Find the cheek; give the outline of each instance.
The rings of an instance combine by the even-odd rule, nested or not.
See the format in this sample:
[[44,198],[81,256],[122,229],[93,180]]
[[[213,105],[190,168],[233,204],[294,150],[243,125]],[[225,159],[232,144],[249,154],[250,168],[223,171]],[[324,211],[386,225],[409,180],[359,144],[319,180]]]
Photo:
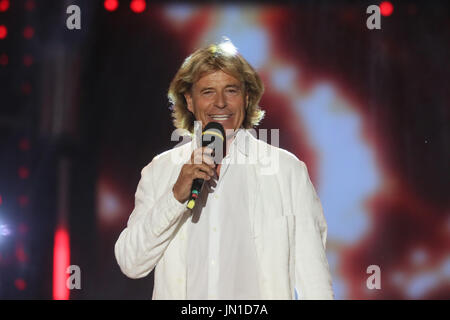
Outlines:
[[245,105],[241,105],[240,109],[239,107],[239,113],[242,115],[240,116],[245,116],[246,111],[245,109]]
[[195,115],[200,116],[204,113],[206,112],[207,106],[207,102],[201,99],[197,99],[199,100],[194,100],[192,101],[191,110]]
[[235,114],[236,115],[233,120],[233,121],[235,124],[236,125],[244,121],[245,117],[245,110],[246,109],[242,108],[238,110],[237,110]]

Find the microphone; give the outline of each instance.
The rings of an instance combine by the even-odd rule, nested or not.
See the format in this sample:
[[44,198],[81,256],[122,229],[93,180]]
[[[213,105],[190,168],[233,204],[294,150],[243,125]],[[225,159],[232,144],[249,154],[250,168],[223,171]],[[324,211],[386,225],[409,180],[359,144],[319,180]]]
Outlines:
[[[216,122],[209,122],[205,127],[202,133],[202,147],[208,147],[213,150],[212,156],[214,157],[214,162],[217,164],[221,162],[223,157],[226,152],[226,138],[225,131],[223,127],[220,123]],[[190,200],[188,201],[187,206],[188,209],[193,209],[195,205],[195,202],[198,197],[204,183],[204,179],[196,178],[192,183]]]

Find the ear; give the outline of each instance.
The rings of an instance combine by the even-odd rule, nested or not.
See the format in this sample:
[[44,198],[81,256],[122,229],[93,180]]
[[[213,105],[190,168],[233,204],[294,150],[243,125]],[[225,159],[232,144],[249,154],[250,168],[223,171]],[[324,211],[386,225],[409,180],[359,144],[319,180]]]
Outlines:
[[249,105],[249,96],[247,92],[245,99],[245,110],[248,109]]
[[190,112],[194,113],[193,106],[192,97],[190,93],[188,92],[187,91],[184,95],[185,99],[187,103],[187,108]]

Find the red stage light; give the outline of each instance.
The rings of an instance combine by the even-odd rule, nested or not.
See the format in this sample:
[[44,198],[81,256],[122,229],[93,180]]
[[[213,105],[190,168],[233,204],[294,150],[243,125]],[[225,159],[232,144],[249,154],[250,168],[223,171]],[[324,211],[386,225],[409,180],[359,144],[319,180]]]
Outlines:
[[132,11],[136,13],[140,13],[144,11],[146,7],[146,3],[145,0],[132,0],[130,4],[130,7]]
[[21,90],[23,94],[27,95],[31,93],[32,88],[30,84],[26,82],[27,83],[23,83],[21,87]]
[[394,10],[392,3],[388,1],[383,1],[382,3],[381,1],[379,8],[380,6],[380,11],[381,15],[386,16],[390,16],[393,12],[393,8]]
[[24,55],[23,60],[23,64],[28,67],[32,65],[33,63],[33,56],[29,54],[25,54],[27,55]]
[[8,33],[8,31],[6,27],[7,26],[1,25],[0,26],[0,39],[5,39]]
[[29,26],[28,26],[24,28],[23,33],[24,38],[29,39],[31,39],[34,35],[34,28],[33,28]]
[[20,195],[18,198],[18,202],[21,208],[22,206],[22,208],[28,205],[29,201],[29,200],[28,196],[24,195]]
[[115,11],[118,7],[118,1],[116,0],[105,0],[104,2],[104,6],[107,11]]
[[9,8],[9,4],[10,6],[9,0],[0,0],[0,12],[4,12],[8,10]]
[[35,7],[35,1],[33,0],[27,0],[25,3],[25,9],[28,11],[32,11]]
[[0,206],[2,204],[3,200],[2,201],[2,196],[0,194]]
[[29,177],[29,169],[27,167],[21,166],[18,170],[18,174],[21,179],[25,179]]
[[55,233],[54,242],[53,270],[53,300],[69,300],[69,290],[66,285],[67,274],[66,271],[70,264],[70,252],[69,235],[66,229],[60,226]]
[[21,223],[18,228],[19,233],[23,235],[23,234],[27,233],[28,229],[28,227],[25,223]]
[[26,283],[23,279],[19,278],[20,279],[16,279],[14,283],[16,288],[21,291],[25,290],[26,288]]
[[19,142],[19,149],[22,151],[26,151],[30,149],[30,143],[28,139],[26,138],[22,138]]
[[15,253],[17,260],[22,263],[27,261],[27,257],[25,251],[23,247],[23,245],[18,245],[20,246],[17,246]]
[[8,56],[8,55],[4,53],[0,55],[0,65],[5,66],[7,65],[9,61]]

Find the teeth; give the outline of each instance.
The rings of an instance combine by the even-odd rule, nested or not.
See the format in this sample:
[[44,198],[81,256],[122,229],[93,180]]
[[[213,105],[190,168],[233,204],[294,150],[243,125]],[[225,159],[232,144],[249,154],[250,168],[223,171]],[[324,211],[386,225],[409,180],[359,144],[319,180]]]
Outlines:
[[216,120],[225,120],[231,117],[232,116],[226,115],[224,116],[209,116],[212,118]]

